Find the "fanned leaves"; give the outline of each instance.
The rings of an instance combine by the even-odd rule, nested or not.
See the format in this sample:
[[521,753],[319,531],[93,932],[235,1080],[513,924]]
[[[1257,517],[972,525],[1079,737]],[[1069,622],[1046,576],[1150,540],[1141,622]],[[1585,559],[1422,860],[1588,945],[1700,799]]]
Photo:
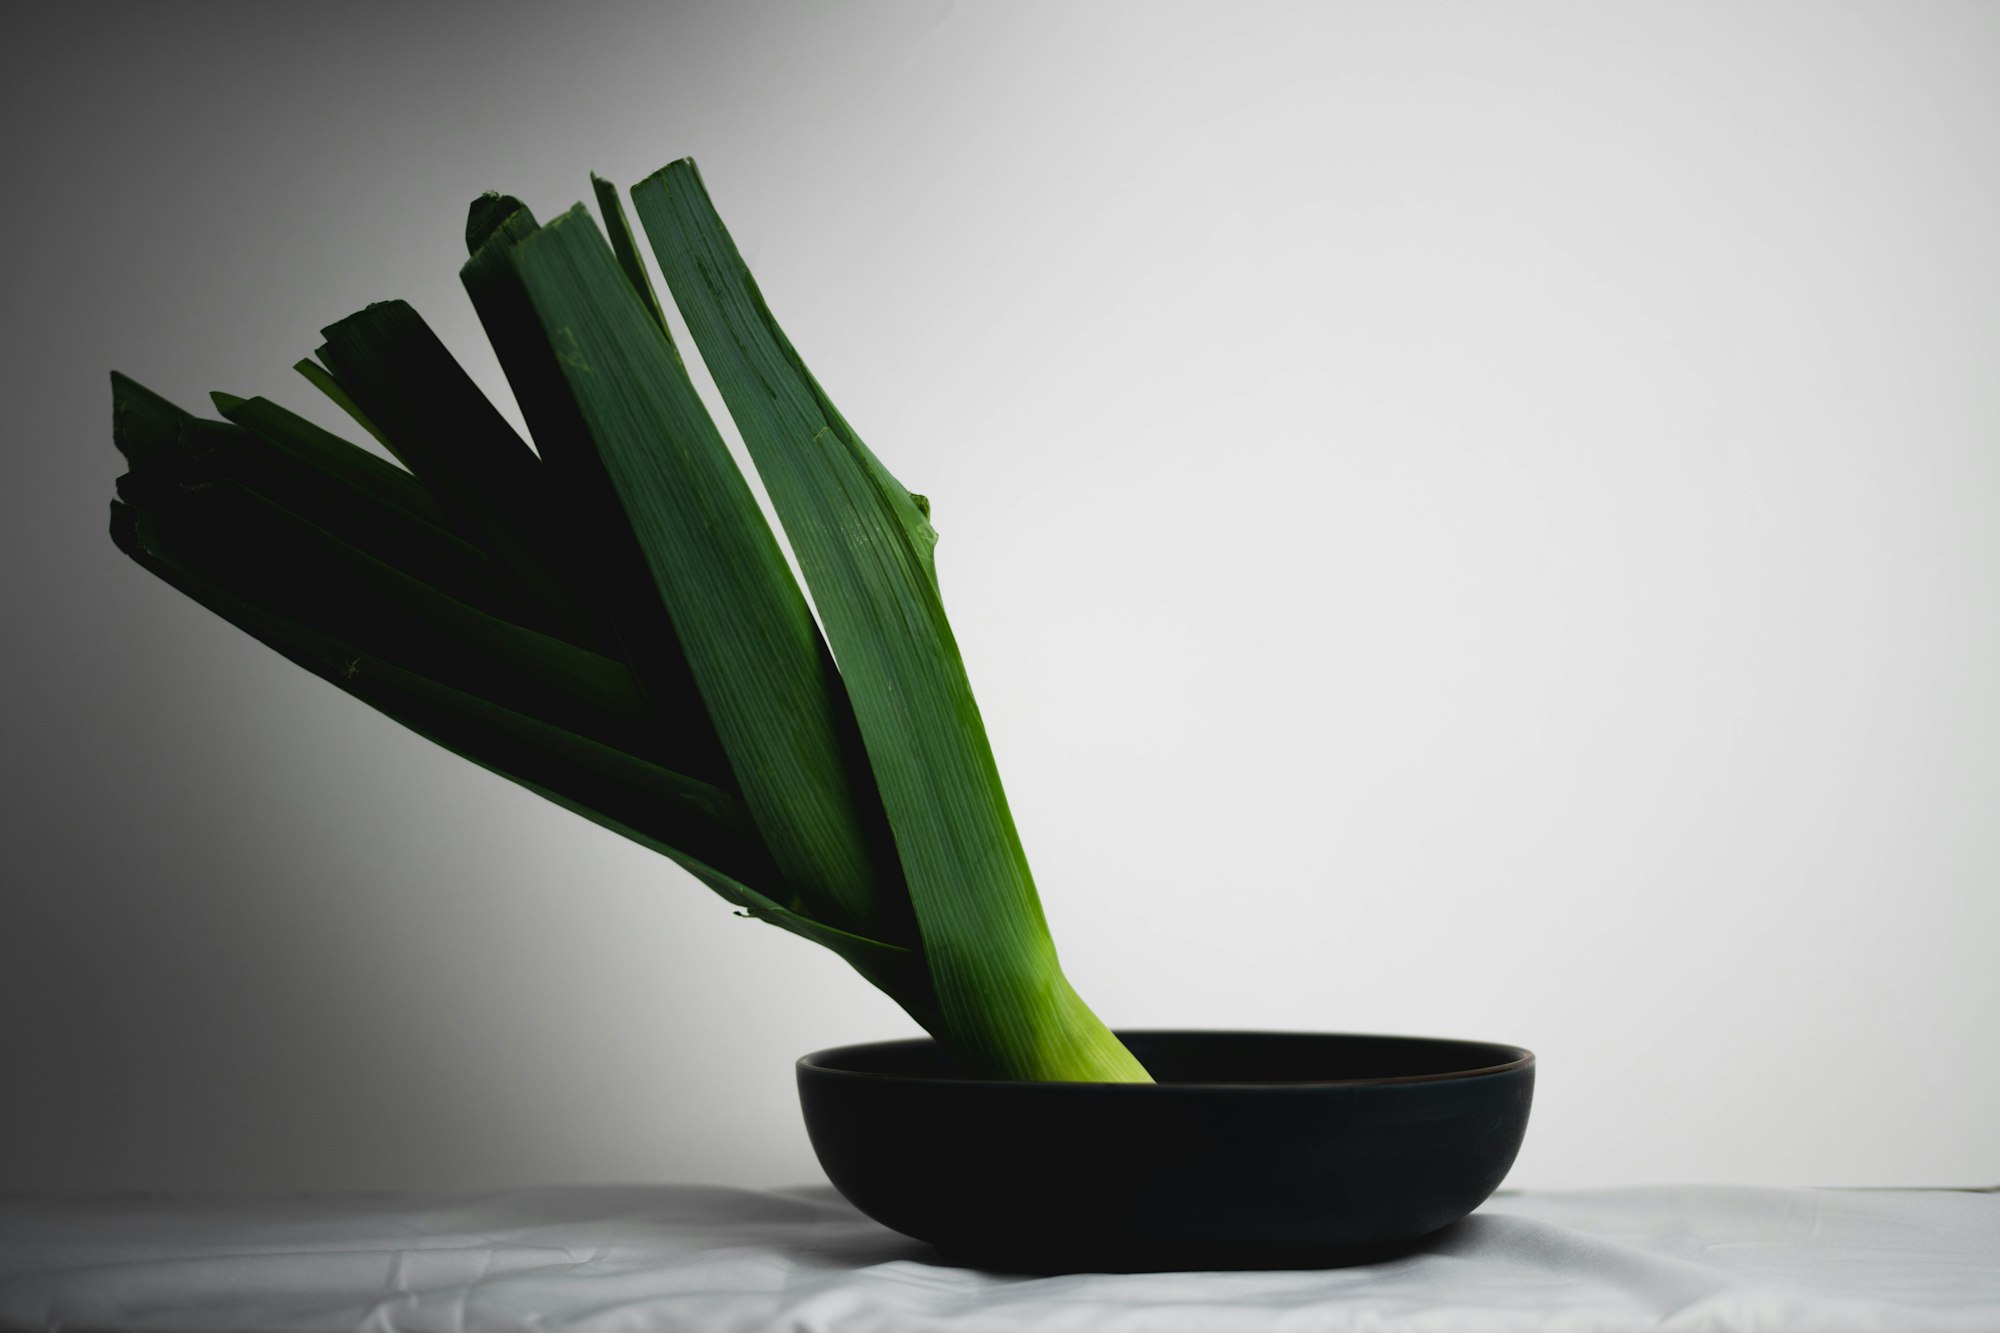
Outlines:
[[750,489],[690,382],[614,187],[592,175],[604,233],[580,205],[543,227],[516,197],[489,192],[468,208],[463,282],[535,439],[523,441],[411,308],[382,301],[326,328],[324,346],[296,367],[390,453],[390,463],[264,399],[213,395],[224,422],[197,418],[114,374],[114,440],[132,463],[112,507],[113,540],[142,567],[316,675],[452,752],[671,859],[741,911],[833,950],[978,1070],[1017,1078],[1137,1080],[1146,1076],[1062,977],[937,588],[928,502],[898,484],[832,407],[771,317],[693,169],[683,161],[633,192],[671,291],[748,445],[806,575],[827,639]]
[[752,881],[772,872],[739,801],[731,794],[545,722],[486,701],[379,658],[264,606],[234,585],[243,554],[219,560],[215,551],[181,546],[145,508],[114,501],[111,528],[116,544],[144,567],[296,663],[445,748],[654,847],[673,846],[682,856],[708,860]]
[[553,633],[557,621],[505,578],[486,555],[453,533],[426,492],[406,473],[262,399],[240,399],[216,393],[217,407],[235,424],[227,426],[184,416],[179,428],[184,446],[177,473],[181,484],[192,485],[221,478],[234,480],[380,561],[494,616]]

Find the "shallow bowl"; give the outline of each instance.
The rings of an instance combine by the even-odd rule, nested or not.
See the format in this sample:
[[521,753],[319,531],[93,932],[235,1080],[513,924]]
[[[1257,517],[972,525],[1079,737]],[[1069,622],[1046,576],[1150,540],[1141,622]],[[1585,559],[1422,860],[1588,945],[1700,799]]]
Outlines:
[[1157,1080],[1152,1084],[1037,1083],[976,1079],[957,1072],[943,1047],[926,1038],[821,1050],[798,1061],[798,1082],[809,1138],[831,1182],[855,1207],[898,1232],[930,1243],[950,1261],[1005,1271],[1036,1272],[1330,1267],[1391,1257],[1471,1212],[1500,1185],[1523,1142],[1532,1095],[1534,1056],[1519,1047],[1480,1042],[1376,1035],[1205,1031],[1139,1031],[1118,1034]]

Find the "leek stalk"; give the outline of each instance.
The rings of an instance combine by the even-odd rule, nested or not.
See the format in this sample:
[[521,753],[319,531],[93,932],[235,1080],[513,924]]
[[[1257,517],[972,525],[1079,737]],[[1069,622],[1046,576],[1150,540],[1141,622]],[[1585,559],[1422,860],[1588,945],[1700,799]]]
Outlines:
[[805,579],[803,589],[691,382],[615,189],[591,177],[604,229],[581,204],[543,225],[513,196],[486,194],[469,208],[464,285],[531,429],[524,442],[408,305],[380,302],[325,329],[326,343],[298,367],[386,448],[399,467],[264,400],[215,395],[224,422],[200,419],[114,374],[114,440],[131,465],[113,503],[113,540],[142,567],[308,670],[436,743],[676,862],[740,911],[834,950],[982,1077],[1067,1081],[1147,1081],[1147,1073],[1081,1000],[1062,973],[939,590],[928,501],[902,487],[833,406],[776,323],[689,159],[636,186],[632,203],[670,294],[746,445]]

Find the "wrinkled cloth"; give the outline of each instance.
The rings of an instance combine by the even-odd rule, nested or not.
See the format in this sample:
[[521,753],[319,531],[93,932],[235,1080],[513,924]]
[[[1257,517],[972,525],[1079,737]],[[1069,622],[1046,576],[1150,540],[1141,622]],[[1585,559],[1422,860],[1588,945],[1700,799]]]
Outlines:
[[959,1268],[863,1217],[826,1187],[771,1192],[672,1185],[544,1188],[456,1195],[0,1197],[0,1326],[8,1329],[337,1331],[341,1333],[734,1330],[1162,1333],[1392,1331],[1839,1330],[2000,1330],[2000,1193],[1981,1191],[1668,1187],[1503,1193],[1413,1254],[1384,1263],[1320,1271],[1010,1276]]

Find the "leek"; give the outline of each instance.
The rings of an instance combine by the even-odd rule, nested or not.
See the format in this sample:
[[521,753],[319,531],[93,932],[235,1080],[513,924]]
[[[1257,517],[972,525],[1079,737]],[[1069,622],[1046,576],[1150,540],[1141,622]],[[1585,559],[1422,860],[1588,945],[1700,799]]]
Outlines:
[[615,189],[591,177],[604,227],[580,204],[543,225],[512,195],[486,194],[469,207],[463,284],[527,421],[531,440],[517,435],[408,304],[381,302],[326,328],[324,345],[297,367],[397,461],[393,464],[265,400],[214,395],[221,421],[198,418],[114,373],[114,441],[130,464],[111,507],[113,540],[143,568],[308,670],[436,743],[672,860],[743,913],[832,949],[944,1044],[973,1076],[1053,1081],[1147,1081],[1148,1074],[1080,999],[1062,972],[938,588],[929,502],[902,487],[829,401],[773,318],[689,159],[642,181],[631,200],[673,302],[744,440],[805,580],[803,588],[692,384]]

